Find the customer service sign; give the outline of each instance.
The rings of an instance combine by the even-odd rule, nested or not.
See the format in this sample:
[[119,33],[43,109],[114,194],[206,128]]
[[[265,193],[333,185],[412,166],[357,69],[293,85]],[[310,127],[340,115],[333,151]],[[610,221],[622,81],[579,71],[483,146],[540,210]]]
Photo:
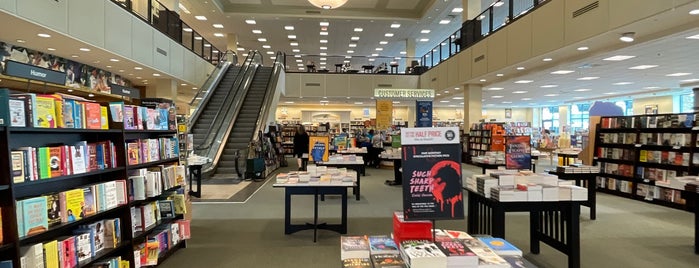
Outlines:
[[432,99],[435,97],[435,93],[433,89],[396,89],[376,88],[374,91],[374,97],[377,98],[403,99]]

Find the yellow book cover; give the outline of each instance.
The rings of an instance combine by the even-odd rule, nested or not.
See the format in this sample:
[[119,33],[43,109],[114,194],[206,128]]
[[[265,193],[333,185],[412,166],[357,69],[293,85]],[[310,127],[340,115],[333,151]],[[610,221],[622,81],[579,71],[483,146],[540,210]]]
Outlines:
[[185,195],[183,194],[175,194],[171,196],[174,204],[175,210],[175,214],[182,215],[180,214],[185,214],[187,213],[185,201]]
[[55,103],[53,98],[48,97],[36,96],[36,111],[33,111],[36,113],[37,119],[34,123],[35,127],[44,128],[57,128],[56,120],[56,116]]
[[119,268],[130,268],[130,262],[127,260],[123,260],[119,261]]
[[639,160],[641,162],[647,162],[647,152],[646,150],[642,150],[640,151]]
[[2,214],[2,208],[0,208],[0,244],[3,244],[4,237],[3,236],[3,230],[2,221],[3,223]]
[[108,110],[106,106],[102,106],[100,107],[101,115],[101,129],[108,129]]
[[83,189],[74,189],[65,192],[65,213],[61,213],[66,216],[66,221],[71,222],[76,221],[82,219],[83,215],[84,199],[84,194]]
[[59,267],[58,244],[56,240],[54,240],[43,244],[44,260],[45,264],[44,268],[59,268]]
[[57,96],[54,100],[57,127],[61,128],[65,128],[65,123],[63,119],[63,98],[59,95],[54,95],[52,96]]

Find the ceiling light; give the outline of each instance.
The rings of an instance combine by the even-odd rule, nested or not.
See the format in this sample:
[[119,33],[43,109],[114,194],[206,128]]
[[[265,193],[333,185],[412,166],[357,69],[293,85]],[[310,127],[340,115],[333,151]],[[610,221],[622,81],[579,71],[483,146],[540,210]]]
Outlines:
[[298,63],[297,66],[301,67],[304,65],[302,63]]
[[513,102],[509,101],[504,101],[501,103],[506,104],[510,104]]
[[492,5],[495,7],[499,7],[503,5],[505,3],[501,1],[497,1],[499,2],[496,2]]
[[423,38],[418,40],[421,42],[427,42],[430,40],[427,38]]
[[182,83],[181,86],[186,86],[187,84],[186,83]]
[[400,51],[399,54],[404,55],[408,53],[405,51]]
[[318,60],[323,61],[327,60],[327,58],[323,57],[322,57]]
[[350,63],[350,60],[344,60],[343,63]]
[[51,36],[51,35],[43,33],[40,33],[36,35],[43,38],[50,38]]
[[320,62],[320,65],[326,65],[326,62]]
[[19,43],[25,43],[26,41],[22,39],[17,39],[16,41]]
[[297,55],[299,54],[293,56],[296,58],[300,58],[303,56],[301,55]]
[[580,51],[584,51],[589,49],[589,47],[584,46],[582,47],[578,47],[577,50]]
[[294,26],[287,25],[289,26],[284,26],[284,29],[287,30],[294,30]]
[[261,42],[265,42],[268,40],[265,38],[258,38],[258,41]]
[[300,53],[300,49],[292,49],[292,52],[295,53]]
[[621,34],[621,36],[619,38],[620,41],[625,42],[632,42],[636,39],[634,39],[635,33],[633,32],[628,32]]
[[639,65],[637,66],[631,67],[628,69],[637,70],[642,70],[658,67],[658,65]]
[[501,73],[499,73],[495,75],[498,77],[501,77],[505,75]]
[[295,102],[291,101],[285,101],[286,104],[292,104]]
[[440,103],[447,103],[451,102],[447,100],[444,100],[440,101]]
[[191,28],[183,28],[183,31],[188,32],[193,32],[193,29]]
[[296,59],[295,61],[298,63],[302,63],[304,61],[301,59]]
[[594,80],[601,78],[599,77],[579,77],[581,78],[577,78],[577,80],[583,81]]
[[392,33],[387,33],[383,36],[388,37],[392,37],[395,35]]
[[320,22],[319,25],[323,27],[325,27],[329,26],[329,22],[325,21],[324,22]]
[[687,79],[685,80],[681,80],[680,82],[686,83],[695,82],[699,81],[699,79]]
[[454,97],[451,99],[459,100],[464,99],[464,97]]
[[290,39],[296,39],[296,35],[288,35],[287,37]]
[[327,47],[320,47],[320,50],[327,50]]
[[270,49],[272,47],[269,45],[263,45],[262,47],[266,49]]
[[559,70],[557,71],[552,72],[549,74],[569,74],[575,72],[571,70]]
[[320,34],[320,35],[325,36],[329,35],[327,34],[329,33],[325,31],[321,31]]
[[133,68],[136,70],[141,70],[144,68],[140,67],[137,66]]
[[440,93],[436,93],[436,96],[441,96],[441,94]]
[[397,28],[400,28],[401,24],[393,23],[395,24],[391,24],[390,28],[395,28],[393,29]]
[[372,58],[371,58],[367,60],[370,62],[374,62],[376,60]]
[[255,34],[262,34],[262,31],[260,30],[255,29],[251,31]]
[[[108,68],[112,68],[112,66],[110,65],[105,66]],[[140,79],[140,78],[139,77],[139,79]]]
[[211,47],[211,44],[207,44],[209,43],[205,44],[204,43],[204,47]]
[[383,51],[383,48],[379,47],[374,49],[377,51]]
[[687,37],[685,38],[687,39],[696,39],[694,40],[699,39],[699,34],[695,35],[694,35]]
[[245,23],[248,24],[252,25],[256,24],[256,21],[252,19],[245,20]]
[[621,61],[633,58],[637,57],[636,56],[618,55],[602,59],[606,61]]
[[124,72],[124,70],[119,70],[119,72]]
[[355,105],[359,105],[363,104],[363,102],[354,102]]
[[361,37],[354,36],[350,38],[352,39],[350,40],[354,41],[358,41],[360,38]]
[[645,87],[642,89],[651,90],[656,89],[660,89],[660,87],[652,86],[648,86],[650,87]]
[[377,53],[372,53],[371,56],[373,57],[377,57],[380,55]]
[[267,51],[266,53],[270,55],[274,55],[276,53],[272,51]]
[[354,28],[354,32],[362,32],[363,30],[363,28]]
[[575,99],[582,99],[586,97],[577,96],[572,98]]
[[690,10],[689,13],[691,15],[699,15],[699,9],[692,9],[694,10]]
[[532,80],[517,80],[519,81],[515,81],[514,83],[519,84],[524,84],[531,83],[534,81]]
[[202,40],[204,39],[200,36],[197,36],[193,38],[196,40]]
[[484,79],[481,79],[478,81],[482,82],[486,82],[488,80]]
[[496,95],[494,96],[490,97],[492,98],[502,98],[505,96]]
[[525,101],[532,100],[532,98],[522,98],[521,100]]
[[[153,76],[157,77],[162,76],[160,74],[156,73],[154,73]],[[121,70],[120,69],[120,71],[121,71]]]
[[511,93],[516,94],[523,94],[529,92],[527,91],[514,91]]
[[320,43],[328,43],[328,40],[324,39],[322,39],[321,38]]
[[518,67],[515,69],[519,70],[523,70],[526,68],[524,67]]
[[196,16],[195,15],[195,19],[203,21],[207,20],[208,19],[204,16],[200,15]]
[[322,100],[319,102],[323,103],[327,103],[330,101],[326,100]]
[[451,20],[443,19],[445,20],[441,20],[440,19],[439,24],[444,24],[442,25],[447,24],[448,24],[452,21]]
[[321,56],[327,56],[327,53],[326,52],[322,52],[318,54]]
[[400,101],[394,101],[391,103],[396,104],[400,104]]
[[357,47],[357,44],[355,43],[350,43],[349,46],[350,47],[355,48],[353,47]]
[[91,50],[88,48],[79,48],[80,51],[88,52]]
[[356,52],[353,50],[347,50],[347,53],[351,53],[349,54]]
[[609,95],[613,95],[618,93],[615,92],[605,92],[602,94]]
[[216,28],[220,29],[225,27],[221,24],[213,24],[214,29],[215,28]]
[[557,85],[549,84],[551,85],[545,85],[539,86],[542,88],[554,88],[559,86]]
[[353,57],[351,56],[345,56],[346,59],[350,59]]
[[579,92],[583,92],[590,91],[593,89],[582,88],[580,89],[576,89],[573,91]]
[[431,32],[432,31],[428,29],[425,29],[421,30],[422,35],[423,34],[427,34]]
[[49,48],[46,49],[50,51],[54,51],[57,49],[53,48],[49,47]]
[[547,94],[543,96],[550,97],[554,97],[560,95],[558,94]]
[[242,56],[244,57],[246,57],[250,54],[247,53],[243,53]]
[[239,47],[235,50],[240,51],[245,51],[245,48],[241,47]]
[[110,61],[115,62],[119,62],[119,59],[115,59],[113,58],[111,59],[110,60]]
[[613,85],[626,85],[633,84],[633,82],[616,82],[618,83],[613,83]]
[[292,42],[291,41],[290,46],[298,46],[298,42]]
[[544,58],[543,60],[544,62],[548,62],[554,60],[551,58]]
[[502,90],[505,88],[499,87],[490,87],[492,88],[488,88],[488,90],[493,91]]
[[388,41],[380,41],[379,43],[380,45],[384,45],[388,44]]
[[77,58],[80,56],[76,55],[71,55],[72,58]]
[[684,76],[690,75],[693,73],[674,73],[670,74],[665,75],[669,77],[673,77]]
[[458,13],[463,12],[463,8],[462,8],[456,7],[458,8],[453,8],[451,12],[456,13]]

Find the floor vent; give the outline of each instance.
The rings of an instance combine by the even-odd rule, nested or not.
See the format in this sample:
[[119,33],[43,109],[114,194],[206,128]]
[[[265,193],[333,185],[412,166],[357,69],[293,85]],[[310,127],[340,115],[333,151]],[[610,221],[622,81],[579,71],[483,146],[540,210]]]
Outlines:
[[573,16],[571,17],[575,18],[588,12],[599,7],[599,1],[596,1],[588,5],[573,12]]

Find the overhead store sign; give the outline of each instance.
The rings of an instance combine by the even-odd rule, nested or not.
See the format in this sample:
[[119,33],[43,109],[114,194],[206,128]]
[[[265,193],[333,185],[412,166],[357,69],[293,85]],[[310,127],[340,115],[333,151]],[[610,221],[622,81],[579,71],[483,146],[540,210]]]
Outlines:
[[110,84],[111,92],[113,94],[132,98],[139,99],[140,99],[140,92],[138,89],[126,87],[114,84]]
[[435,96],[435,91],[432,89],[392,89],[376,88],[374,91],[374,97],[379,98],[404,99],[433,99]]
[[50,83],[61,85],[65,85],[66,81],[66,72],[60,72],[49,69],[39,67],[10,60],[6,61],[5,75],[23,78]]

